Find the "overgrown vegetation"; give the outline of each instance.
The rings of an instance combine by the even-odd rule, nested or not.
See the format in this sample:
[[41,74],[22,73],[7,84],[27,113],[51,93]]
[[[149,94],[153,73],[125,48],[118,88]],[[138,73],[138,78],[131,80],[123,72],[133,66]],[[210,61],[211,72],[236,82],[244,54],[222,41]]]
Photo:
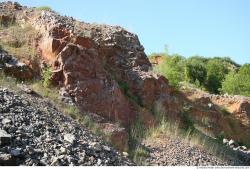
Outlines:
[[226,75],[225,79],[222,83],[222,87],[221,91],[224,93],[226,93],[234,95],[240,95],[249,96],[250,98],[250,64],[246,64],[241,67],[240,67],[239,71],[234,72],[230,72],[230,73]]
[[159,64],[154,66],[154,71],[165,76],[169,81],[171,85],[177,88],[181,86],[182,83],[189,83],[194,85],[199,88],[215,94],[222,94],[226,93],[235,95],[239,95],[250,96],[250,64],[246,64],[242,66],[238,64],[233,61],[228,57],[218,57],[208,58],[200,56],[194,56],[186,58],[177,54],[173,54],[171,55],[166,52],[164,53],[155,53],[149,56],[149,58],[152,62],[161,56]]
[[184,76],[183,71],[184,73],[183,64],[184,64],[183,61],[184,58],[182,56],[178,55],[172,55],[170,58],[168,55],[164,55],[162,62],[162,63],[157,66],[154,67],[154,71],[165,76],[166,76],[169,81],[169,83],[173,86],[177,87],[178,89],[179,83],[179,82],[183,80],[184,78]]
[[129,155],[130,159],[131,159],[135,162],[140,165],[143,165],[145,161],[145,159],[148,155],[148,150],[147,152],[146,148],[141,145],[142,140],[145,138],[146,133],[146,129],[142,122],[141,123],[140,119],[137,119],[137,120],[134,125],[130,126],[129,133],[129,144],[128,142],[129,150]]
[[39,33],[30,25],[26,25],[22,26],[15,24],[11,24],[13,25],[4,26],[0,26],[1,34],[0,47],[1,45],[2,49],[8,51],[8,53],[15,56],[20,59],[23,58],[27,59],[32,60],[36,57],[35,44],[36,40],[35,39],[39,37]]
[[48,6],[42,6],[34,8],[37,10],[46,11],[52,11],[52,9]]
[[158,137],[161,136],[165,137],[178,138],[192,145],[196,145],[197,146],[202,147],[209,152],[213,154],[222,159],[230,157],[232,160],[236,156],[237,156],[235,152],[226,147],[222,145],[222,141],[221,139],[225,138],[224,135],[218,135],[216,139],[215,139],[204,134],[198,130],[197,130],[193,127],[189,127],[185,128],[181,127],[179,123],[177,122],[173,122],[165,118],[162,118],[160,122],[157,126],[154,127],[149,129],[145,137],[146,140],[153,140]]
[[52,74],[51,69],[50,67],[45,67],[42,71],[42,76],[41,74],[43,85],[46,89],[47,88],[51,86],[51,78]]

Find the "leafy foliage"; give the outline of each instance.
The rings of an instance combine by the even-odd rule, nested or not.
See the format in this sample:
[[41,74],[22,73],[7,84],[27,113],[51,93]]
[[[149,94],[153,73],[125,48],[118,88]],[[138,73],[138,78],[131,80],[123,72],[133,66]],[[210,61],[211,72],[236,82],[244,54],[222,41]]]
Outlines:
[[163,62],[159,65],[155,67],[154,66],[154,71],[163,75],[169,80],[170,85],[177,87],[178,87],[179,81],[180,83],[183,79],[184,77],[183,70],[184,72],[183,66],[183,62],[184,58],[182,56],[175,54],[171,56],[166,55],[164,58]]
[[[154,53],[149,56],[149,59],[151,62],[156,64],[153,69],[157,73],[162,75],[166,77],[171,85],[177,88],[180,86],[180,82],[185,82],[193,84],[197,87],[207,90],[208,92],[218,94],[222,92],[227,93],[234,94],[249,95],[249,84],[248,80],[242,81],[245,79],[249,79],[249,69],[245,68],[237,73],[238,70],[243,68],[228,57],[218,57],[208,58],[201,56],[194,56],[186,58],[177,54],[172,55],[168,54],[166,49],[166,52],[160,53]],[[238,85],[234,86],[227,83],[236,84]]]
[[238,72],[232,72],[227,75],[225,79],[222,83],[222,87],[221,91],[224,93],[232,94],[235,95],[239,95],[250,96],[250,64],[245,64],[240,68]]
[[219,89],[221,88],[221,84],[222,82],[225,78],[226,74],[228,74],[229,71],[225,64],[220,60],[215,58],[216,59],[212,59],[207,62],[207,80],[206,87],[209,92],[214,93],[219,93]]
[[186,81],[197,84],[198,82],[198,86],[203,85],[205,84],[207,72],[204,62],[198,58],[190,58],[192,59],[188,59],[185,66],[185,77]]
[[50,87],[51,83],[50,79],[52,75],[51,68],[49,67],[47,67],[43,69],[42,72],[42,78],[43,86],[46,88]]

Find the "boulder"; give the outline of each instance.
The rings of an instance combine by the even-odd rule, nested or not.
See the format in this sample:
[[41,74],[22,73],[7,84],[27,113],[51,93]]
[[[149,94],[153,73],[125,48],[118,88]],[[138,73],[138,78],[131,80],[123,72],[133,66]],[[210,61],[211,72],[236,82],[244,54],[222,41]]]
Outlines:
[[135,119],[135,113],[131,111],[129,102],[125,97],[119,87],[116,81],[112,80],[105,70],[102,64],[102,61],[96,50],[92,48],[88,49],[82,47],[78,45],[68,44],[58,55],[54,64],[54,70],[62,70],[60,71],[54,71],[52,78],[57,84],[61,84],[65,87],[66,91],[76,102],[79,108],[83,111],[87,110],[94,113],[98,114],[112,121],[121,121],[123,125],[127,125]]

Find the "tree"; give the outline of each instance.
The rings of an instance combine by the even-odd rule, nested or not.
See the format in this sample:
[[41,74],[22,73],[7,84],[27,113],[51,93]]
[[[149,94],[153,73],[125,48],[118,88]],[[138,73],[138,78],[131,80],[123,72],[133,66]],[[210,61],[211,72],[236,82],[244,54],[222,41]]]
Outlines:
[[218,94],[220,89],[222,85],[222,81],[224,80],[226,75],[229,73],[229,69],[228,68],[222,60],[214,58],[209,60],[206,65],[207,73],[207,77],[206,88],[209,92]]
[[245,64],[240,68],[238,72],[232,72],[228,74],[222,84],[222,89],[220,90],[224,93],[226,93],[234,95],[239,95],[250,96],[250,64]]
[[206,78],[207,73],[203,58],[204,57],[195,56],[197,57],[192,57],[187,60],[185,66],[185,80],[191,83],[197,83],[197,81],[199,86],[200,86],[205,84]]

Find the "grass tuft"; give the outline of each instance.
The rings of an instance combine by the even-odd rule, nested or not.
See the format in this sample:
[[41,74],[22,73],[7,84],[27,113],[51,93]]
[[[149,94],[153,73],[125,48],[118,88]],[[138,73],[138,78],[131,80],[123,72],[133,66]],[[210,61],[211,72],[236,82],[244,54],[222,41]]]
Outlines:
[[39,11],[52,11],[51,7],[47,6],[42,6],[34,8]]

